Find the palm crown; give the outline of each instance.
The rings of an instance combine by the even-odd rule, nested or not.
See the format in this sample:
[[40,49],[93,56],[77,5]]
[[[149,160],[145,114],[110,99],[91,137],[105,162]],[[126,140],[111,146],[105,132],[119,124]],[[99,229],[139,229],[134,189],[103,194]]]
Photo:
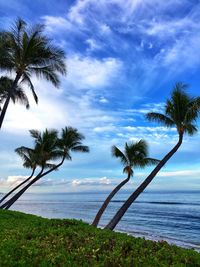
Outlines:
[[34,27],[28,28],[26,24],[22,19],[18,19],[10,31],[6,31],[0,32],[0,70],[14,72],[16,73],[15,78],[9,90],[2,109],[0,116],[0,127],[1,129],[4,119],[9,103],[14,91],[19,83],[26,83],[31,90],[36,103],[38,102],[38,98],[35,92],[34,86],[31,80],[31,76],[35,75],[40,78],[45,78],[46,80],[51,82],[54,86],[58,87],[60,83],[58,74],[66,74],[66,70],[65,59],[64,51],[60,49],[56,46],[52,44],[52,41],[43,34],[44,26],[39,24]]
[[177,83],[174,88],[172,92],[171,98],[167,100],[164,111],[164,114],[162,114],[154,112],[147,113],[146,117],[148,120],[157,122],[162,124],[166,126],[167,127],[176,127],[179,134],[183,135],[185,133],[192,135],[196,133],[197,132],[197,128],[195,124],[199,114],[199,108],[196,107],[199,106],[199,98],[193,98],[188,95],[185,90],[187,86],[188,85],[186,85],[182,83]]
[[27,82],[31,89],[33,93],[36,101],[37,98],[34,92],[34,88],[30,78],[32,74],[34,74],[39,77],[43,77],[49,81],[51,81],[55,86],[59,86],[59,79],[57,73],[66,74],[66,68],[64,60],[64,52],[60,49],[52,44],[51,40],[49,39],[43,34],[44,26],[39,24],[29,29],[26,24],[22,19],[18,19],[10,31],[5,31],[0,33],[0,68],[4,70],[14,71],[21,77],[23,82]]
[[49,161],[57,159],[59,155],[57,147],[57,131],[55,130],[48,130],[46,129],[42,134],[40,131],[34,130],[30,130],[30,132],[31,136],[35,139],[35,143],[34,148],[29,148],[24,146],[18,147],[15,151],[23,160],[23,166],[27,168],[31,168],[33,169],[39,166],[45,169],[46,168],[51,168],[55,166],[56,165],[49,162]]
[[86,138],[82,135],[82,134],[78,132],[78,130],[72,127],[66,127],[64,128],[63,128],[61,133],[61,137],[58,141],[58,146],[62,155],[68,159],[72,160],[71,159],[70,151],[75,152],[89,152],[89,150],[88,146],[86,146],[82,145],[82,140]]
[[[13,92],[11,96],[11,101],[12,99],[13,103],[19,102],[21,104],[25,105],[27,109],[28,107],[29,109],[29,102],[27,97],[24,91],[21,87],[22,86],[17,85]],[[0,77],[0,103],[2,103],[8,96],[9,90],[11,87],[14,81],[11,79],[5,76],[1,76],[3,77]]]
[[125,143],[125,148],[123,153],[118,147],[114,146],[112,148],[112,155],[115,157],[119,158],[122,163],[124,166],[123,172],[128,174],[130,176],[134,175],[133,174],[133,168],[136,167],[143,168],[146,166],[156,164],[160,161],[159,160],[151,158],[148,157],[148,145],[146,141],[141,139],[140,141],[133,143]]
[[43,132],[36,130],[30,130],[31,137],[34,139],[34,148],[23,147],[25,146],[20,147],[15,150],[16,152],[24,161],[23,166],[27,168],[34,168],[38,166],[42,167],[43,169],[47,168],[51,168],[57,166],[50,162],[61,158],[71,160],[70,151],[85,152],[89,152],[88,146],[82,145],[82,141],[85,137],[80,133],[79,133],[77,129],[70,127],[65,127],[62,131],[60,139],[58,136],[58,132],[53,129],[49,130],[47,129]]
[[33,138],[34,138],[35,142],[35,146],[34,151],[36,152],[37,156],[38,165],[39,165],[45,168],[46,167],[52,167],[52,165],[49,161],[58,159],[59,157],[60,159],[60,152],[58,148],[58,134],[57,130],[52,129],[50,130],[47,129],[43,132],[41,132],[37,130],[30,130],[30,133]]

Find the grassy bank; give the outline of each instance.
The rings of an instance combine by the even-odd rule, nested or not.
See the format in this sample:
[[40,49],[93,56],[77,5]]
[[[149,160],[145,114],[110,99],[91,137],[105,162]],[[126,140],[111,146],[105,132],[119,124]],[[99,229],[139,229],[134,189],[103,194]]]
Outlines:
[[50,220],[35,216],[11,211],[0,211],[0,266],[30,266],[100,266],[111,266],[115,267],[120,266],[136,266],[140,267],[145,266],[149,267],[166,266],[192,266],[190,267],[200,266],[200,254],[194,251],[181,248],[169,245],[165,242],[159,242],[147,241],[141,238],[130,237],[125,234],[117,233],[106,230],[97,229],[82,222],[74,220],[64,220],[54,219]]

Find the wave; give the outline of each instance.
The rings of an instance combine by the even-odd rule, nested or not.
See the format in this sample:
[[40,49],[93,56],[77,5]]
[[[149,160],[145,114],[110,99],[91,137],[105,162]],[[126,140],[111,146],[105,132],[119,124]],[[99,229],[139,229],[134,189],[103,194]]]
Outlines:
[[[200,203],[192,202],[176,202],[160,201],[135,201],[135,203],[148,204],[166,205],[189,205],[200,206]],[[123,203],[127,200],[111,200],[111,202],[116,203]]]

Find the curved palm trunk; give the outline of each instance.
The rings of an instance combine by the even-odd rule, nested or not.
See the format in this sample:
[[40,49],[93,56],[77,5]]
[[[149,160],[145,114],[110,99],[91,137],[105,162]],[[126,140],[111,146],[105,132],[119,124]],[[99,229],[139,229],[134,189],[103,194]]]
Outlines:
[[97,226],[104,212],[111,200],[118,191],[130,180],[130,173],[127,178],[124,180],[118,185],[114,188],[114,189],[109,195],[106,199],[96,215],[94,221],[92,223],[93,226]]
[[150,183],[156,175],[165,164],[175,153],[178,150],[182,143],[183,137],[183,133],[179,134],[179,140],[177,144],[174,147],[159,163],[150,174],[144,181],[131,195],[118,211],[112,219],[105,228],[113,230],[128,209],[135,200],[144,190]]
[[31,179],[33,176],[36,168],[35,167],[32,171],[31,175],[24,181],[18,185],[13,189],[6,194],[0,201],[1,204],[9,195],[10,195],[20,187]]
[[20,74],[17,74],[13,83],[13,84],[8,93],[8,95],[1,111],[0,116],[0,129],[2,126],[3,122],[8,106],[12,95],[14,90],[15,90],[19,80],[21,76]]
[[11,198],[6,202],[2,205],[1,204],[0,209],[5,209],[3,208],[7,209],[12,205],[13,205],[18,198],[33,184],[40,179],[41,176],[43,171],[43,168],[42,168],[39,174],[29,183],[22,189]]
[[22,189],[15,195],[13,197],[0,207],[0,209],[9,209],[19,198],[27,189],[41,178],[46,175],[53,171],[62,165],[64,161],[65,157],[63,157],[62,161],[57,165],[51,169],[43,173],[42,173],[44,168],[42,168],[42,169],[38,175],[27,185]]

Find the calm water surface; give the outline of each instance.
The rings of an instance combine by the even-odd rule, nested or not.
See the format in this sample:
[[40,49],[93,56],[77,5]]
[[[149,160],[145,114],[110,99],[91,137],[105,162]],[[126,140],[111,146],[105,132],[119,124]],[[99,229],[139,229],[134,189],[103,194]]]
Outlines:
[[[190,247],[200,251],[200,191],[190,192],[168,192],[144,192],[129,209],[116,228],[116,230],[126,232],[136,236],[141,236],[149,239],[158,240],[165,240],[170,243],[185,247]],[[91,223],[97,211],[108,194],[108,192],[81,192],[83,193],[45,194],[25,194],[13,207],[13,209],[50,218],[71,218],[80,219],[89,223]],[[100,226],[104,226],[120,207],[130,194],[131,193],[126,191],[118,194],[110,204],[100,223]]]

